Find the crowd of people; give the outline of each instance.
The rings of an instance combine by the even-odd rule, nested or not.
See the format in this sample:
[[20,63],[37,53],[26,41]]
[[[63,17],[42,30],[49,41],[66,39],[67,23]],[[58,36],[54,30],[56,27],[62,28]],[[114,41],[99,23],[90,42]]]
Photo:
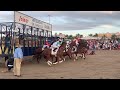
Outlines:
[[120,43],[117,39],[115,40],[108,39],[106,40],[89,40],[87,41],[88,45],[89,50],[90,49],[101,50],[111,50],[120,49]]

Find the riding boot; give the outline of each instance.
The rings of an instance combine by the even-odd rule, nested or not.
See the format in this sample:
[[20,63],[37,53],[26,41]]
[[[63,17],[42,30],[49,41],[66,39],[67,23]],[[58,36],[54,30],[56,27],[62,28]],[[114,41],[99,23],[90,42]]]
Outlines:
[[53,51],[55,52],[56,48],[57,49],[56,47]]

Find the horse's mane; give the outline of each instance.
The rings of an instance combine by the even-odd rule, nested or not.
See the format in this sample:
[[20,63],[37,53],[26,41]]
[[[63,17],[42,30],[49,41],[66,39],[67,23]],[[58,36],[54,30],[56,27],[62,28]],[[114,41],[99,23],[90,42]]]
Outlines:
[[70,44],[70,46],[76,46],[75,40],[74,42],[73,40]]
[[66,42],[62,42],[61,46],[60,47],[60,48],[67,44]]
[[68,43],[66,43],[66,42],[62,42],[61,46]]

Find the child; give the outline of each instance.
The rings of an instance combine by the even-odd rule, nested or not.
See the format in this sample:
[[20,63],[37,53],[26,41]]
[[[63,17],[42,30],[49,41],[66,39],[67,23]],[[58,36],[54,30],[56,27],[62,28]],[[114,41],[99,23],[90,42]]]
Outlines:
[[13,67],[14,59],[13,57],[5,57],[7,58],[6,62],[7,61],[6,65],[7,63],[6,67],[7,65],[7,70],[1,72],[5,72],[3,73],[8,72],[10,72]]
[[12,56],[8,61],[7,66],[9,73],[13,67],[14,59]]

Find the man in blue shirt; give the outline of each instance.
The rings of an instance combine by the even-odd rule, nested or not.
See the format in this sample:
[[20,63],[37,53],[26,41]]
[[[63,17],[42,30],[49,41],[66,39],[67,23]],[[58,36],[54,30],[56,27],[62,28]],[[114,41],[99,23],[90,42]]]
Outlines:
[[23,57],[23,53],[21,47],[19,43],[19,39],[17,39],[15,40],[16,48],[14,54],[14,68],[13,72],[14,70],[14,75],[17,76],[21,76],[21,72],[20,74],[21,68],[21,64]]

